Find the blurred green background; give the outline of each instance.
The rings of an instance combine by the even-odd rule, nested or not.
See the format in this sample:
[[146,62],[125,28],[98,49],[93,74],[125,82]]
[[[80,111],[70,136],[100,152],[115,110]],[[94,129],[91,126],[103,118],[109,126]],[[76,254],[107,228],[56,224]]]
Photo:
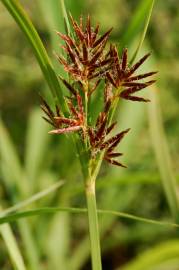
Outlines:
[[[152,51],[152,57],[146,65],[147,70],[158,70],[156,87],[144,90],[152,101],[150,105],[129,102],[121,103],[116,117],[119,119],[119,129],[132,127],[131,134],[126,138],[121,147],[124,154],[123,161],[127,164],[128,169],[110,167],[104,163],[98,181],[98,207],[106,209],[121,211],[148,218],[176,222],[171,213],[166,181],[179,180],[178,162],[179,136],[179,96],[178,92],[179,84],[178,76],[179,72],[179,7],[178,0],[159,0],[155,3],[146,38],[142,48],[141,55],[146,51]],[[62,188],[33,204],[28,208],[48,206],[70,206],[85,207],[82,178],[79,165],[73,144],[63,136],[54,136],[48,135],[49,126],[42,120],[42,113],[39,109],[40,102],[38,92],[50,99],[48,88],[40,69],[26,38],[4,6],[0,3],[0,31],[1,35],[0,50],[0,115],[1,119],[0,132],[0,207],[6,208],[48,187],[61,179],[65,180],[65,184]],[[48,216],[39,216],[12,223],[11,227],[25,262],[26,269],[73,270],[91,269],[88,237],[87,220],[85,215],[72,215],[68,213],[58,213]],[[101,243],[103,254],[103,270],[119,269],[132,270],[179,270],[179,249],[178,230],[168,226],[157,226],[133,220],[117,218],[113,216],[100,216]],[[132,56],[144,27],[144,23],[150,1],[114,0],[66,0],[66,9],[76,18],[81,14],[90,14],[93,22],[100,22],[102,33],[112,26],[114,27],[110,41],[118,43],[120,48],[124,46],[129,48],[129,55]],[[33,1],[23,0],[21,2],[30,17],[40,36],[55,66],[57,73],[62,72],[52,51],[60,52],[60,40],[56,37],[55,30],[64,32],[60,0],[43,0]],[[13,268],[8,252],[7,243],[2,236],[0,242],[0,269],[8,270]],[[175,197],[179,193],[175,184]],[[157,95],[156,108],[153,100]]]

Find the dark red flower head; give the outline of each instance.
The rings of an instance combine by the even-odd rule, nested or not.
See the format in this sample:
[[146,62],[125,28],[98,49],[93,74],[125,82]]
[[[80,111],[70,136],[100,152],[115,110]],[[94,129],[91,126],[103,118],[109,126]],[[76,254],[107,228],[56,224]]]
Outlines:
[[[126,167],[116,159],[123,154],[115,151],[116,148],[125,135],[129,132],[129,128],[111,137],[110,135],[116,124],[111,122],[116,102],[112,102],[119,97],[129,100],[138,101],[147,101],[149,100],[133,95],[137,92],[154,83],[156,80],[140,81],[157,73],[155,72],[150,72],[142,74],[134,74],[150,55],[146,53],[138,62],[131,66],[128,62],[128,56],[127,49],[124,49],[120,59],[116,45],[111,45],[107,51],[106,46],[110,33],[112,29],[108,30],[103,36],[99,36],[99,24],[94,29],[91,25],[90,17],[88,16],[84,24],[82,16],[78,24],[70,15],[73,31],[72,35],[57,33],[65,43],[62,47],[67,57],[58,56],[59,62],[63,65],[65,70],[70,76],[70,80],[66,80],[60,76],[58,76],[70,93],[70,97],[65,98],[67,105],[67,111],[64,116],[57,105],[55,113],[42,97],[41,109],[47,114],[43,118],[51,124],[54,128],[48,133],[55,134],[59,134],[77,132],[86,151],[90,153],[90,158],[96,160],[101,153],[105,160],[111,164],[124,167]],[[94,102],[91,96],[98,86],[102,79],[104,79],[104,110],[98,114],[96,124],[92,126],[89,122],[91,117],[89,114],[91,102]]]
[[99,24],[97,24],[95,28],[91,27],[90,17],[88,16],[85,25],[81,16],[79,25],[70,15],[72,25],[74,32],[74,37],[67,35],[62,34],[58,32],[58,35],[64,40],[65,44],[63,48],[68,57],[65,59],[59,55],[58,58],[59,62],[63,65],[65,70],[72,75],[74,79],[81,82],[85,82],[99,77],[104,75],[106,71],[110,69],[110,65],[112,61],[109,54],[104,51],[105,47],[111,31],[112,29],[108,30],[104,35],[100,36],[99,33]]
[[121,59],[120,59],[118,54],[117,47],[115,46],[111,46],[110,50],[110,54],[113,60],[113,65],[112,69],[108,72],[107,71],[106,76],[108,80],[114,87],[118,89],[121,88],[119,95],[121,97],[128,100],[138,101],[142,101],[146,102],[150,100],[146,99],[145,99],[141,97],[135,96],[133,94],[147,87],[155,82],[155,80],[146,81],[144,82],[140,82],[140,80],[151,76],[157,73],[158,72],[151,72],[138,75],[134,75],[134,74],[139,67],[143,64],[150,55],[150,53],[147,54],[142,57],[137,63],[130,67],[128,63],[128,55],[126,47],[123,51]]

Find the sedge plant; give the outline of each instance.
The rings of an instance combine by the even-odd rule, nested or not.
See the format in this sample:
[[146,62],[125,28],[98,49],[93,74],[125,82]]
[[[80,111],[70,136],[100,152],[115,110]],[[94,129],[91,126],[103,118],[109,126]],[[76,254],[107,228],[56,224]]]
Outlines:
[[[117,159],[123,154],[116,150],[123,137],[129,132],[130,128],[125,130],[114,133],[118,123],[114,121],[114,115],[120,98],[129,101],[149,102],[149,100],[135,94],[154,83],[156,80],[143,80],[156,74],[155,71],[142,74],[136,74],[137,69],[150,57],[150,53],[143,56],[139,61],[134,64],[130,64],[128,60],[128,53],[127,48],[124,48],[121,57],[115,44],[109,44],[109,38],[112,28],[102,35],[99,34],[99,23],[94,27],[91,26],[91,20],[89,15],[85,21],[81,15],[79,23],[70,15],[72,30],[64,34],[57,32],[63,43],[62,47],[64,51],[64,55],[57,55],[57,59],[64,69],[67,74],[66,78],[59,76],[59,79],[68,91],[64,96],[65,105],[60,104],[54,99],[55,109],[51,108],[43,98],[41,98],[41,107],[45,114],[43,117],[53,128],[49,133],[58,135],[65,134],[72,137],[75,143],[82,169],[88,214],[89,229],[91,248],[92,270],[102,270],[99,232],[95,188],[96,180],[100,170],[103,160],[112,165],[125,168],[126,166]],[[103,104],[98,115],[93,116],[91,103],[95,106],[95,101],[94,97],[99,90],[102,95]]]

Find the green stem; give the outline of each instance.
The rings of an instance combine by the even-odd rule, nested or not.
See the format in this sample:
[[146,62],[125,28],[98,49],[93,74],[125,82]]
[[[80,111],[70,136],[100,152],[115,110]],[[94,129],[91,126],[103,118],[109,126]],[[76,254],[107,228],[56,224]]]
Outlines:
[[[88,97],[88,91],[85,91],[85,120],[86,118],[85,123],[86,129],[87,131],[88,123],[88,100],[89,102]],[[87,137],[86,135],[86,146],[88,149],[88,144]],[[87,88],[88,90],[88,85]]]
[[86,90],[85,95],[85,109],[86,123],[85,123],[87,127],[88,123],[88,93]]
[[86,195],[88,214],[89,229],[90,237],[91,249],[92,269],[95,270],[102,270],[101,255],[100,244],[100,240],[98,224],[98,219],[96,203],[95,185],[95,181],[94,179],[90,179],[89,182],[87,180],[85,191],[86,191]]
[[[91,246],[92,270],[101,270],[102,268],[101,260],[100,239],[98,225],[98,220],[96,203],[95,186],[96,179],[100,169],[101,165],[103,159],[104,151],[102,151],[92,171],[92,174],[85,183],[86,183],[86,188],[85,186],[87,204],[88,214],[89,229]],[[110,124],[114,115],[118,102],[116,99],[112,105],[112,107],[110,113],[109,120],[108,118],[109,124]],[[87,111],[87,99],[85,94],[85,108]],[[116,92],[117,96],[120,92],[122,87],[119,87]]]
[[[98,225],[98,220],[96,203],[95,186],[96,179],[100,169],[101,165],[103,159],[104,151],[102,151],[97,160],[95,165],[91,171],[91,177],[89,177],[85,183],[86,185],[85,189],[86,193],[87,206],[88,212],[88,216],[89,228],[91,247],[92,268],[94,270],[101,270],[102,268],[101,260],[100,239]],[[110,124],[114,115],[118,103],[118,99],[115,99],[113,103],[110,111],[109,120],[108,118],[109,124]],[[85,94],[85,110],[87,110],[87,98]],[[121,87],[119,87],[116,92],[116,96],[117,95],[121,92]],[[86,114],[87,116],[87,111]]]
[[[85,184],[85,189],[87,205],[88,215],[89,231],[90,237],[91,249],[92,269],[95,270],[102,270],[101,257],[100,244],[100,240],[98,224],[98,219],[96,202],[95,185],[96,178],[98,174],[100,168],[101,162],[98,161],[95,165],[94,169],[92,172],[92,167],[93,167],[90,160],[88,160],[86,169]],[[89,87],[88,82],[85,82],[84,86],[85,90],[85,112],[86,124],[85,122],[86,128],[88,125],[88,95]],[[86,137],[85,141],[85,145],[87,153],[88,153],[88,138]]]
[[110,125],[114,116],[117,106],[119,102],[119,95],[123,88],[124,87],[120,86],[116,89],[116,91],[114,95],[118,98],[116,98],[113,100],[109,114],[108,121],[108,125]]

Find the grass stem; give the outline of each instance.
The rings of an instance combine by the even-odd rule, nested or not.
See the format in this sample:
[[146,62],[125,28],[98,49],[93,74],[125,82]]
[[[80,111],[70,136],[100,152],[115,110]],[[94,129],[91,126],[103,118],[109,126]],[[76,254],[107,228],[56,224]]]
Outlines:
[[91,179],[86,185],[86,195],[88,214],[89,228],[91,247],[91,251],[92,265],[92,269],[95,270],[102,270],[101,256],[100,243],[99,231],[98,224],[98,219],[96,203],[95,185],[95,181],[91,181]]

